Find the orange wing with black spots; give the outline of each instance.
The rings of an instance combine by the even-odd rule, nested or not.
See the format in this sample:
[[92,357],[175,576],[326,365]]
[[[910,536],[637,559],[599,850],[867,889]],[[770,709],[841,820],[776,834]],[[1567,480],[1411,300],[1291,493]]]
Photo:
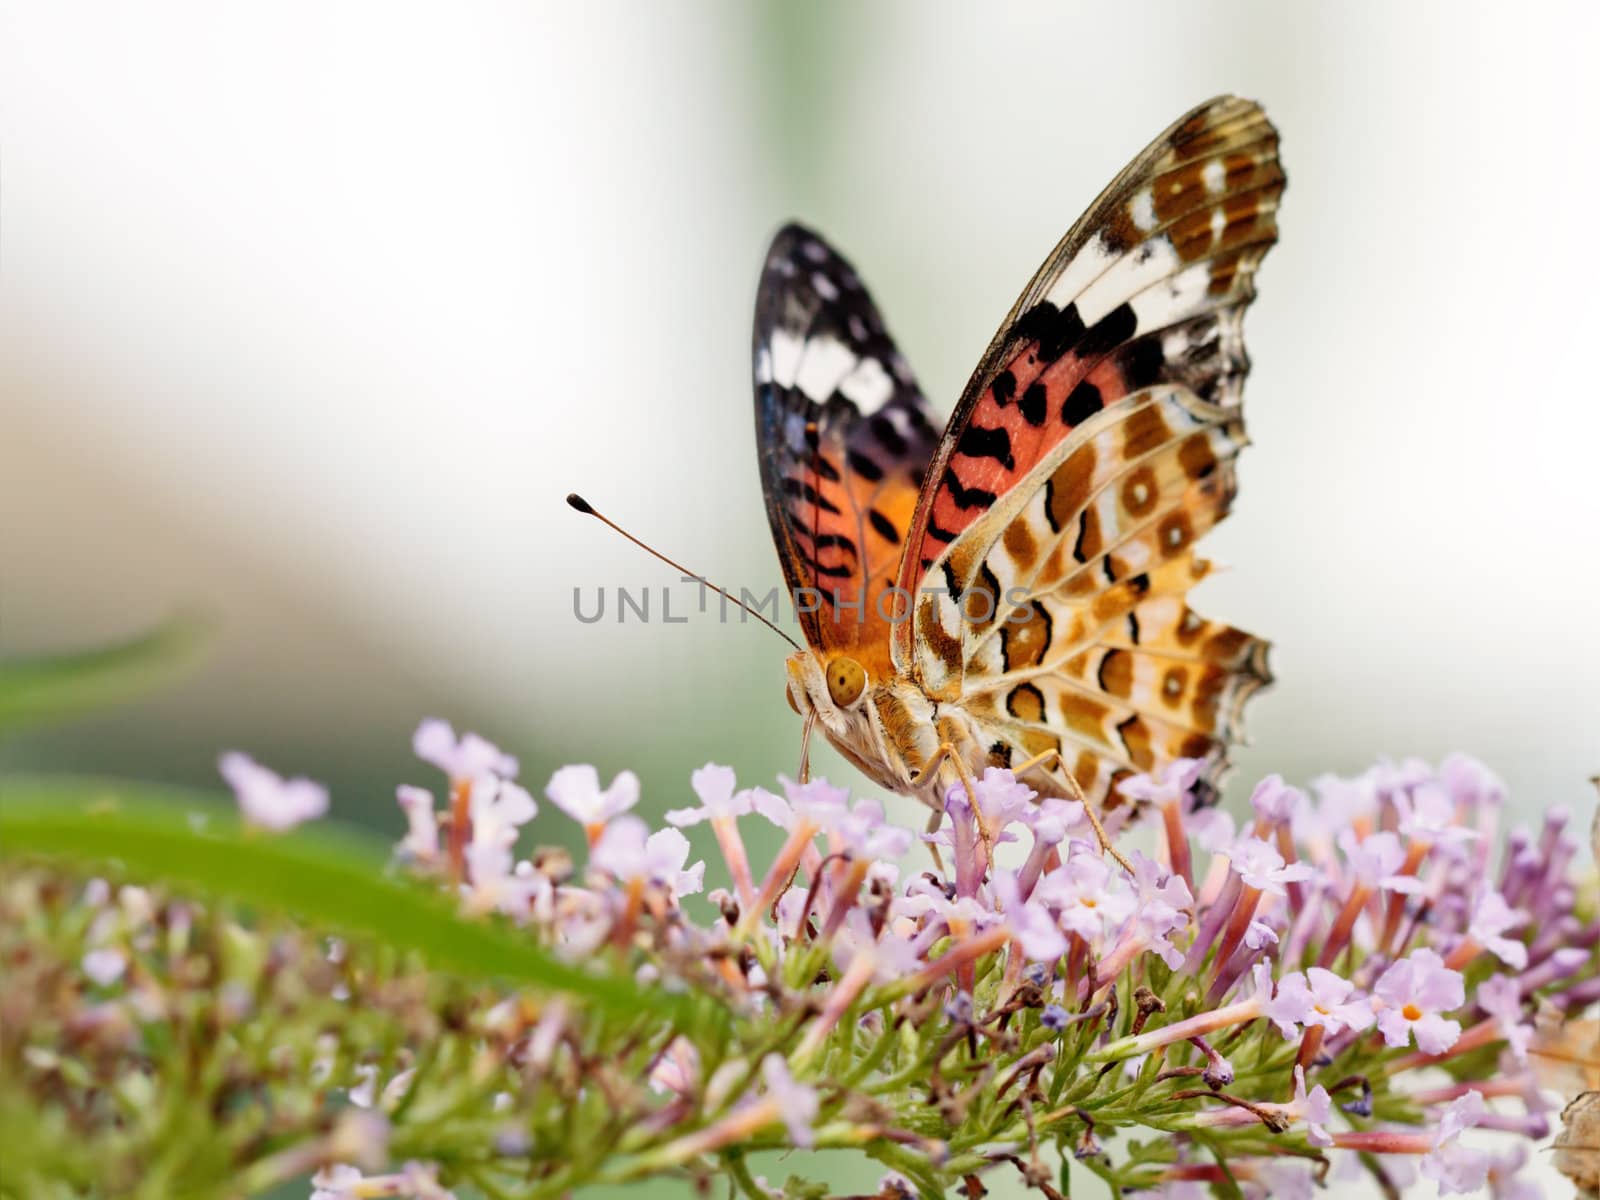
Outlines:
[[1276,238],[1276,208],[1284,186],[1275,131],[1256,104],[1222,97],[1183,117],[1134,160],[1064,238],[1022,294],[973,375],[928,471],[898,577],[900,586],[916,593],[913,620],[895,628],[894,661],[932,699],[967,711],[991,762],[1006,763],[1054,749],[1082,789],[1097,801],[1113,801],[1118,780],[1184,756],[1203,759],[1212,780],[1223,770],[1248,697],[1269,681],[1265,642],[1195,616],[1184,597],[1210,569],[1192,547],[1229,510],[1236,490],[1235,457],[1245,443],[1239,396],[1248,365],[1242,339],[1242,314],[1254,295],[1254,271]]
[[850,264],[814,233],[792,224],[778,233],[769,250],[758,293],[754,333],[756,427],[766,505],[777,548],[807,641],[816,652],[848,652],[878,680],[890,675],[889,621],[898,614],[895,598],[883,594],[892,585],[921,484],[938,437],[926,403],[864,286]]
[[[969,527],[945,559],[952,577],[976,576],[959,605],[942,591],[927,598],[940,634],[916,648],[926,675],[945,669],[935,648],[944,637],[959,644],[959,700],[1004,762],[1020,751],[1059,750],[1082,790],[1108,802],[1120,777],[1184,757],[1204,760],[1213,781],[1225,764],[1228,747],[1241,736],[1243,703],[1270,680],[1264,642],[1235,629],[1203,620],[1187,606],[1186,594],[1210,569],[1194,552],[1194,543],[1225,516],[1236,488],[1235,457],[1245,443],[1237,409],[1205,404],[1186,389],[1169,385],[1144,390],[1093,418],[1046,461],[1047,483],[1009,504],[998,503]],[[1002,598],[988,618],[988,595]]]
[[[1037,466],[1091,416],[1156,383],[1182,384],[1203,401],[1236,406],[1248,362],[1242,343],[1242,313],[1254,295],[1253,272],[1276,238],[1275,209],[1284,186],[1275,130],[1255,103],[1225,96],[1202,106],[1175,123],[1125,169],[1058,245],[1022,294],[988,348],[961,398],[924,484],[899,574],[899,586],[912,591],[935,566],[968,526],[1010,490],[1033,483]],[[896,660],[909,665],[915,622],[897,630]]]

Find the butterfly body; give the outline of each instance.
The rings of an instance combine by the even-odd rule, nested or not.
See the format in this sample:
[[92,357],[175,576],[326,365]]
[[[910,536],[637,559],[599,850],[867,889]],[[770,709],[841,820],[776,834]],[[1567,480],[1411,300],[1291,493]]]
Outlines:
[[1243,702],[1269,680],[1263,641],[1195,615],[1186,594],[1210,569],[1193,544],[1228,513],[1236,486],[1234,458],[1246,443],[1239,402],[1247,362],[1240,332],[1257,265],[1276,237],[1275,210],[1283,185],[1275,131],[1256,105],[1224,96],[1189,113],[1135,159],[1055,248],[994,337],[942,434],[854,269],[815,233],[790,225],[774,238],[758,295],[754,344],[757,432],[769,519],[808,645],[787,662],[789,703],[878,784],[937,804],[940,788],[992,765],[1033,764],[1028,782],[1044,795],[1084,794],[1109,807],[1119,779],[1181,757],[1202,758],[1213,781],[1239,734]]

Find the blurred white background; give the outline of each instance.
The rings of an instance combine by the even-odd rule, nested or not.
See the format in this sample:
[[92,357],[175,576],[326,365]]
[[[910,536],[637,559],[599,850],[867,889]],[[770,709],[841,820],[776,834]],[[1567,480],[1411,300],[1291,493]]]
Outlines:
[[12,655],[133,633],[178,608],[215,613],[223,631],[207,669],[158,701],[7,746],[8,763],[206,780],[223,744],[330,779],[345,814],[382,821],[416,718],[434,712],[480,728],[523,756],[533,783],[563,760],[639,769],[658,808],[681,799],[689,768],[714,757],[759,778],[793,768],[799,726],[780,698],[782,644],[754,626],[577,623],[572,589],[672,584],[673,575],[560,503],[572,488],[712,579],[762,592],[780,580],[759,497],[749,396],[749,314],[766,237],[791,216],[820,227],[857,262],[930,394],[948,408],[1011,300],[1059,235],[1129,157],[1184,109],[1221,90],[1260,98],[1282,131],[1290,186],[1251,320],[1250,449],[1237,511],[1206,548],[1234,569],[1203,589],[1200,608],[1274,639],[1278,686],[1258,701],[1240,778],[1357,770],[1377,755],[1477,753],[1507,778],[1519,805],[1593,807],[1585,778],[1600,769],[1600,401],[1595,388],[1600,9],[1592,5],[747,3],[434,5],[193,3],[3,5],[0,32],[0,642]]

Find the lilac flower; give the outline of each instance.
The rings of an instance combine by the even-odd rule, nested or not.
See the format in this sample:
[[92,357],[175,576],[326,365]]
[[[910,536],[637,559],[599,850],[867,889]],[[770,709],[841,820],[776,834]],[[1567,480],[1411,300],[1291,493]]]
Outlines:
[[1297,789],[1285,783],[1281,776],[1276,774],[1265,777],[1255,788],[1249,800],[1258,820],[1258,829],[1277,825],[1288,826],[1306,801],[1304,794]]
[[1331,841],[1339,831],[1348,828],[1362,829],[1371,827],[1378,805],[1377,789],[1370,776],[1347,778],[1326,774],[1311,780],[1311,787],[1318,797],[1318,804],[1302,813],[1302,822],[1307,826],[1305,834],[1311,841]]
[[343,1164],[331,1164],[320,1169],[311,1178],[313,1189],[310,1200],[349,1200],[359,1194],[356,1189],[364,1179],[363,1173],[356,1167]]
[[[1285,1104],[1270,1103],[1257,1106],[1281,1117],[1290,1123],[1304,1122],[1307,1130],[1306,1136],[1311,1145],[1321,1148],[1332,1146],[1336,1139],[1325,1128],[1333,1115],[1330,1094],[1319,1084],[1308,1091],[1303,1067],[1296,1065],[1294,1075],[1295,1087],[1293,1100]],[[1188,1118],[1188,1124],[1195,1128],[1225,1128],[1255,1124],[1260,1118],[1255,1111],[1234,1106],[1212,1109]],[[1225,1073],[1232,1075],[1230,1066]]]
[[1041,903],[1027,901],[1022,898],[1015,873],[1005,870],[994,872],[992,884],[994,892],[1012,935],[1020,944],[1026,957],[1033,962],[1054,962],[1067,951],[1067,941],[1054,919]]
[[590,865],[620,880],[648,880],[665,886],[677,897],[694,894],[702,890],[705,865],[702,861],[685,870],[690,848],[687,838],[675,828],[650,833],[642,819],[627,815],[611,820],[590,852]]
[[1423,1176],[1437,1183],[1441,1195],[1472,1192],[1482,1188],[1487,1178],[1490,1162],[1487,1154],[1459,1145],[1460,1133],[1481,1121],[1485,1111],[1484,1101],[1477,1091],[1469,1091],[1449,1105],[1439,1118],[1432,1149],[1422,1160],[1421,1171]]
[[526,864],[515,866],[509,845],[474,841],[465,848],[464,857],[470,882],[464,888],[468,910],[477,912],[497,911],[524,920],[532,914],[535,903],[550,896],[553,889],[547,877],[526,868]]
[[781,1119],[787,1128],[791,1139],[796,1146],[807,1148],[814,1143],[813,1125],[819,1108],[818,1096],[813,1088],[796,1082],[791,1075],[786,1060],[776,1053],[765,1056],[761,1063],[761,1071],[768,1099],[775,1102]]
[[1177,969],[1183,961],[1184,953],[1170,941],[1172,935],[1188,928],[1190,923],[1189,911],[1195,906],[1193,896],[1183,878],[1165,873],[1158,864],[1136,850],[1130,858],[1134,869],[1133,881],[1136,895],[1134,915],[1138,933],[1144,947],[1159,955],[1170,968]]
[[1360,839],[1353,830],[1347,828],[1338,833],[1338,844],[1345,856],[1350,870],[1360,884],[1369,889],[1414,894],[1423,890],[1424,884],[1413,875],[1399,875],[1406,858],[1406,852],[1398,837],[1391,832],[1379,831]]
[[1441,762],[1438,773],[1439,781],[1458,805],[1497,808],[1504,804],[1505,796],[1504,784],[1496,774],[1480,761],[1467,755],[1455,753],[1448,756]]
[[1264,893],[1285,895],[1287,883],[1302,881],[1312,876],[1313,869],[1305,863],[1286,865],[1281,854],[1266,842],[1256,837],[1243,837],[1227,851],[1232,864],[1247,886]]
[[1041,1026],[1053,1032],[1059,1032],[1067,1027],[1071,1022],[1071,1016],[1065,1008],[1056,1004],[1049,1004],[1040,1012],[1040,1022]]
[[551,906],[552,913],[559,912],[559,921],[554,922],[558,942],[567,958],[577,960],[594,953],[617,928],[617,915],[612,906],[606,903],[607,898],[598,893],[569,892],[564,888],[561,899],[576,901],[569,906],[565,904],[558,910]]
[[1237,826],[1232,816],[1219,808],[1209,808],[1189,816],[1187,826],[1201,849],[1213,855],[1228,855],[1237,840]]
[[1590,961],[1591,950],[1582,946],[1564,946],[1554,950],[1541,962],[1536,964],[1520,975],[1519,984],[1525,994],[1567,978],[1584,967]]
[[417,1067],[397,1072],[384,1087],[378,1097],[378,1103],[387,1111],[393,1112],[409,1092],[415,1081],[417,1074]]
[[1030,896],[1040,875],[1057,847],[1075,832],[1089,833],[1089,824],[1082,802],[1047,798],[1024,812],[1019,819],[1030,828],[1034,840],[1027,857],[1017,875],[1018,888],[1024,897]]
[[731,768],[709,763],[692,773],[691,784],[702,803],[701,807],[670,810],[664,816],[673,826],[686,827],[708,820],[729,869],[740,903],[747,907],[754,904],[756,899],[748,856],[737,822],[738,817],[752,813],[756,795],[767,795],[758,788],[735,792],[735,774]]
[[400,846],[401,851],[415,861],[430,863],[436,861],[440,853],[439,829],[433,795],[424,789],[401,784],[397,789],[397,800],[407,819],[408,831]]
[[357,1081],[356,1085],[348,1089],[348,1096],[351,1103],[359,1108],[371,1108],[376,1098],[378,1070],[378,1065],[369,1063],[357,1066],[354,1071]]
[[1443,787],[1428,780],[1408,790],[1400,790],[1395,793],[1394,802],[1400,817],[1399,830],[1402,837],[1421,844],[1452,846],[1477,839],[1479,834],[1456,823],[1456,802]]
[[441,719],[431,718],[421,722],[413,737],[413,750],[417,757],[441,770],[454,782],[466,781],[489,773],[505,779],[515,779],[519,769],[518,761],[479,735],[469,732],[457,737],[451,725]]
[[1160,865],[1139,851],[1134,851],[1129,858],[1133,867],[1133,881],[1137,897],[1139,919],[1151,927],[1161,926],[1164,930],[1187,924],[1189,910],[1193,909],[1194,899],[1188,886],[1182,879],[1168,873]]
[[1492,953],[1508,966],[1516,970],[1525,969],[1528,963],[1528,948],[1523,942],[1504,936],[1506,932],[1518,928],[1527,921],[1526,914],[1512,908],[1498,891],[1487,887],[1476,897],[1467,934],[1468,940]]
[[688,1095],[700,1077],[700,1064],[698,1052],[692,1043],[679,1034],[661,1053],[647,1076],[647,1082],[652,1091],[659,1093],[668,1092]]
[[938,920],[928,929],[929,934],[936,932],[941,925],[953,936],[962,937],[977,931],[990,929],[1004,922],[1004,917],[975,897],[960,897],[946,899],[943,894],[921,893],[925,897],[924,912]]
[[357,1167],[346,1164],[334,1164],[323,1167],[312,1178],[311,1200],[356,1200],[361,1197],[396,1196],[412,1197],[416,1200],[454,1200],[453,1194],[437,1184],[437,1166],[407,1162],[400,1172],[387,1175],[366,1176]]
[[904,855],[910,848],[914,839],[911,831],[887,821],[882,804],[874,799],[863,799],[838,818],[832,828],[836,852],[847,852],[857,860],[892,860]]
[[785,938],[793,939],[801,936],[800,919],[806,907],[807,896],[802,889],[792,888],[783,893],[774,906],[775,925],[777,932]]
[[1072,836],[1089,834],[1090,828],[1082,801],[1045,797],[1036,804],[1026,806],[1018,815],[1017,819],[1029,828],[1036,842],[1054,846]]
[[1010,770],[988,766],[980,778],[974,780],[973,794],[976,800],[978,815],[984,827],[991,835],[1000,832],[1008,825],[1020,819],[1031,807],[1030,802],[1037,793],[1025,784],[1018,782]]
[[1143,774],[1124,779],[1119,786],[1120,793],[1132,800],[1144,800],[1158,806],[1169,805],[1181,805],[1191,794],[1205,767],[1203,760],[1190,758],[1172,760],[1155,775]]
[[948,899],[941,886],[924,875],[917,875],[907,882],[900,894],[895,895],[890,904],[890,923],[907,930],[914,929],[931,913],[935,912],[938,905],[948,903]]
[[532,820],[537,815],[538,807],[527,791],[513,782],[491,775],[484,775],[473,779],[470,790],[469,811],[473,844],[479,846],[500,846],[509,847],[515,843],[521,826]]
[[[990,765],[980,779],[974,779],[970,796],[966,790],[966,784],[952,784],[944,796],[944,809],[956,823],[966,814],[967,821],[979,821],[990,842],[1016,842],[1016,834],[1002,831],[1019,821],[1030,822],[1032,787],[1016,782],[1010,772]],[[949,831],[927,839],[951,846]],[[973,797],[978,801],[978,808],[973,808]]]
[[774,824],[792,834],[802,822],[816,830],[831,829],[847,812],[848,793],[819,779],[802,784],[783,779],[785,799],[756,788],[753,794],[754,809]]
[[1405,758],[1398,762],[1386,757],[1381,758],[1363,774],[1370,780],[1380,800],[1393,804],[1402,796],[1407,796],[1416,789],[1432,781],[1433,774],[1428,762],[1415,756]]
[[1122,924],[1133,911],[1136,901],[1113,874],[1106,860],[1093,853],[1079,853],[1040,879],[1033,898],[1058,912],[1060,927],[1093,943]]
[[1495,975],[1483,981],[1477,988],[1476,1003],[1495,1021],[1498,1030],[1518,1062],[1526,1063],[1534,1031],[1533,1026],[1526,1022],[1520,985],[1513,978],[1503,975]]
[[1390,966],[1379,979],[1374,989],[1375,999],[1382,1004],[1376,1021],[1389,1047],[1402,1047],[1414,1036],[1418,1049],[1426,1054],[1441,1054],[1453,1045],[1461,1033],[1460,1023],[1441,1014],[1461,1007],[1465,999],[1463,978],[1459,972],[1446,968],[1438,953],[1421,947]]
[[1307,1091],[1304,1067],[1296,1065],[1295,1070],[1295,1090],[1294,1101],[1285,1108],[1285,1114],[1292,1119],[1304,1121],[1307,1127],[1307,1138],[1311,1145],[1324,1148],[1334,1145],[1326,1126],[1332,1115],[1331,1095],[1320,1084]]
[[904,977],[924,965],[917,947],[912,941],[889,930],[875,935],[866,914],[858,909],[852,911],[843,923],[833,946],[835,960],[843,971],[849,973],[854,966],[871,972],[870,977],[880,983],[886,983]]
[[984,831],[980,827],[965,787],[958,785],[948,789],[944,798],[944,811],[950,820],[933,833],[924,835],[924,840],[931,844],[942,845],[950,849],[956,894],[965,897],[975,896],[985,873],[990,865],[989,846],[994,841],[1014,841],[1014,834],[1002,833],[986,843]]
[[248,824],[271,831],[284,831],[306,821],[322,816],[328,809],[328,793],[325,787],[308,779],[298,777],[286,780],[242,753],[229,751],[219,758],[219,772],[234,790],[242,817]]
[[[1269,922],[1259,919],[1252,919],[1249,924],[1242,939],[1247,948],[1254,951],[1259,951],[1279,943],[1278,933]],[[1180,962],[1183,956],[1179,954],[1178,958]]]
[[121,978],[127,967],[127,957],[120,949],[101,947],[87,952],[81,959],[80,965],[86,977],[100,987],[108,987]]
[[809,1062],[819,1053],[832,1031],[850,1010],[868,984],[874,981],[888,983],[908,977],[924,965],[918,946],[909,939],[889,930],[877,934],[866,914],[857,908],[846,915],[833,940],[834,957],[842,972],[808,1031],[792,1052],[797,1065]]
[[732,768],[709,763],[691,773],[691,785],[701,803],[701,807],[666,810],[665,817],[668,823],[678,827],[688,827],[710,820],[736,818],[753,812],[753,790],[735,792],[736,778]]
[[1279,980],[1276,997],[1265,1007],[1265,1015],[1274,1021],[1286,1038],[1295,1036],[1295,1025],[1322,1028],[1328,1036],[1350,1029],[1360,1031],[1371,1027],[1376,1019],[1370,1004],[1362,1000],[1351,982],[1326,969],[1313,967],[1306,971],[1287,973]]
[[[693,1172],[758,1145],[845,1145],[892,1135],[895,1161],[929,1191],[956,1186],[980,1142],[1017,1148],[982,1161],[1038,1181],[1054,1155],[1030,1142],[1042,1118],[1058,1143],[1068,1100],[1112,1088],[1122,1096],[1110,1124],[1160,1129],[1171,1149],[1114,1173],[1165,1196],[1204,1196],[1225,1183],[1257,1200],[1304,1200],[1313,1184],[1303,1160],[1309,1148],[1340,1148],[1331,1165],[1376,1154],[1396,1184],[1420,1168],[1447,1193],[1488,1181],[1502,1200],[1520,1200],[1516,1169],[1459,1145],[1466,1126],[1530,1135],[1547,1122],[1525,1061],[1535,1008],[1575,1011],[1600,997],[1596,922],[1578,901],[1559,825],[1526,838],[1503,873],[1489,870],[1496,789],[1461,762],[1435,773],[1409,761],[1322,789],[1317,814],[1278,777],[1262,781],[1243,837],[1226,815],[1190,812],[1199,763],[1177,764],[1124,790],[1161,806],[1161,851],[1108,856],[1089,840],[1083,803],[1036,797],[1008,771],[987,770],[973,789],[949,788],[939,838],[955,852],[930,868],[893,866],[914,839],[872,799],[856,801],[822,781],[740,791],[731,769],[710,763],[692,774],[695,805],[670,812],[672,826],[710,825],[731,865],[712,917],[674,899],[702,889],[704,868],[677,827],[654,833],[633,813],[639,781],[625,771],[605,790],[594,767],[568,767],[550,779],[549,800],[584,823],[591,842],[586,873],[572,881],[567,861],[518,862],[518,837],[539,806],[490,761],[500,752],[428,722],[427,748],[453,769],[448,818],[427,790],[400,788],[406,861],[458,894],[468,911],[510,914],[521,936],[570,960],[593,957],[641,986],[725,1004],[743,1016],[725,1031],[591,1022],[575,998],[531,1004],[495,984],[450,1032],[484,1064],[480,1131],[507,1161],[540,1154],[512,1112],[529,1077],[562,1101],[627,1094],[639,1075],[638,1137],[627,1151],[629,1175]],[[62,1028],[97,1055],[133,1023],[170,1017],[165,962],[204,909],[157,894],[114,907],[104,884],[78,950],[78,1024]],[[350,1064],[347,1039],[311,1033],[310,1089],[349,1089],[347,1109],[387,1126],[384,1113],[433,1111],[442,1078]],[[375,1176],[388,1146],[363,1153],[308,1125],[295,1135],[293,1166],[330,1163],[315,1180],[320,1200],[372,1195],[446,1196],[426,1165]],[[301,955],[352,1012],[381,994],[355,941],[326,961],[313,941]],[[737,821],[757,810],[788,833],[752,880]],[[1532,964],[1477,984],[1469,1006],[1461,969],[1490,953]],[[1076,1123],[1064,1149],[1098,1157],[1109,1149]],[[993,851],[1020,823],[1033,834],[1001,868]],[[928,1099],[939,1105],[940,1126],[899,1118]],[[1358,1085],[1338,1122],[1325,1085]],[[1457,852],[1461,825],[1484,831],[1471,854]],[[1216,847],[1209,867],[1191,859],[1196,834]],[[1485,1114],[1482,1096],[1505,1098],[1526,1108]],[[1450,1077],[1416,1081],[1425,1072],[1449,1054]],[[1518,941],[1516,905],[1538,926]],[[89,982],[128,982],[110,999]],[[1410,909],[1403,893],[1421,891],[1429,903]]]
[[638,802],[640,791],[639,781],[633,772],[625,770],[616,775],[608,788],[601,789],[598,771],[590,764],[561,767],[552,776],[545,789],[545,796],[567,815],[583,826],[592,847],[609,820],[632,808]]

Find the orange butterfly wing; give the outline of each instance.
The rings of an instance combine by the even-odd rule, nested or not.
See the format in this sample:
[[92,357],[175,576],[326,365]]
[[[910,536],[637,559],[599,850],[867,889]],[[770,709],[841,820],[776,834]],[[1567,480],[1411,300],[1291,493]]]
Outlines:
[[958,702],[976,718],[993,762],[1056,748],[1084,791],[1105,799],[1120,776],[1183,757],[1205,757],[1220,772],[1245,699],[1268,680],[1264,642],[1194,615],[1184,596],[1208,569],[1190,547],[1227,512],[1234,493],[1233,457],[1245,443],[1237,409],[1248,364],[1240,329],[1258,264],[1276,239],[1276,207],[1284,186],[1276,132],[1256,104],[1224,96],[1187,114],[1134,159],[1057,246],[1012,309],[964,392],[924,482],[898,575],[898,586],[916,594],[914,616],[893,629],[894,664],[941,704]]
[[923,477],[938,437],[925,400],[852,266],[814,233],[793,224],[778,232],[769,250],[758,293],[754,332],[756,430],[765,498],[773,535],[807,641],[814,651],[849,653],[877,679],[890,675],[889,624],[898,612],[885,590],[892,585]]

